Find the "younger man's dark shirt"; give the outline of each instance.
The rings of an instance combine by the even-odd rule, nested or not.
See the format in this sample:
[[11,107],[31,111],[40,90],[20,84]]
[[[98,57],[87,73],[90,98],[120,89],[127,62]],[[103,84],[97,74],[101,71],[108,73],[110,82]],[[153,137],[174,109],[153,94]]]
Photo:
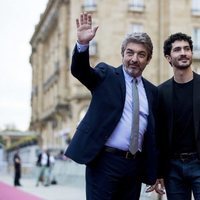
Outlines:
[[193,80],[189,82],[182,84],[176,83],[174,80],[173,87],[173,106],[174,104],[173,111],[173,132],[172,141],[173,153],[177,153],[196,152],[195,143],[194,129],[193,114]]

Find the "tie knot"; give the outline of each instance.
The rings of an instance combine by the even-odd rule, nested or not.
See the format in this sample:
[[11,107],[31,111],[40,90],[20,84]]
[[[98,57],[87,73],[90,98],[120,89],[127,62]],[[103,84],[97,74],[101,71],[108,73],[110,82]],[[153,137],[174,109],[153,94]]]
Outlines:
[[134,79],[133,77],[132,82],[137,85],[138,83],[138,81],[135,77]]

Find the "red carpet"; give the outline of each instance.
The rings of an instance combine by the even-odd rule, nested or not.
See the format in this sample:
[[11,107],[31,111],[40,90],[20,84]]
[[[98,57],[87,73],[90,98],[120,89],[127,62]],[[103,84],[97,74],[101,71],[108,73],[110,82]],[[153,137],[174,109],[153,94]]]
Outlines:
[[35,196],[20,190],[16,187],[8,185],[4,183],[0,182],[0,200],[43,200],[40,198]]

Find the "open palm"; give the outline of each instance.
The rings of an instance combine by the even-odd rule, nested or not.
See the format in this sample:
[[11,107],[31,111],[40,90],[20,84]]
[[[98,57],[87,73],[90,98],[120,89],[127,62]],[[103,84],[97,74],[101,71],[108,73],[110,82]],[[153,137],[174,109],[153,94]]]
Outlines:
[[77,35],[79,43],[83,44],[87,44],[93,39],[96,34],[96,32],[98,28],[98,26],[92,27],[92,18],[90,14],[85,13],[80,15],[80,19],[76,19],[77,31]]

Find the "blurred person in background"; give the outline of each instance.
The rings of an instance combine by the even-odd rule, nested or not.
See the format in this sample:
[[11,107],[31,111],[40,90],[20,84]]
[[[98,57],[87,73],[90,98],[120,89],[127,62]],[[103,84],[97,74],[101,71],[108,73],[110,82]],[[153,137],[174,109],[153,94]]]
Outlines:
[[48,173],[50,172],[48,172],[50,164],[50,158],[49,154],[47,150],[42,150],[42,151],[38,156],[37,162],[36,164],[38,167],[38,175],[37,179],[36,186],[39,186],[40,181],[43,185],[48,186],[48,182],[49,178]]
[[14,155],[13,159],[14,165],[14,186],[21,186],[20,182],[21,174],[21,159],[19,155],[19,150],[17,150],[17,151]]
[[55,162],[56,162],[55,158],[52,154],[51,152],[50,154],[50,158],[48,159],[50,159],[49,174],[49,178],[48,182],[49,186],[51,184],[57,184],[57,183],[54,171]]

